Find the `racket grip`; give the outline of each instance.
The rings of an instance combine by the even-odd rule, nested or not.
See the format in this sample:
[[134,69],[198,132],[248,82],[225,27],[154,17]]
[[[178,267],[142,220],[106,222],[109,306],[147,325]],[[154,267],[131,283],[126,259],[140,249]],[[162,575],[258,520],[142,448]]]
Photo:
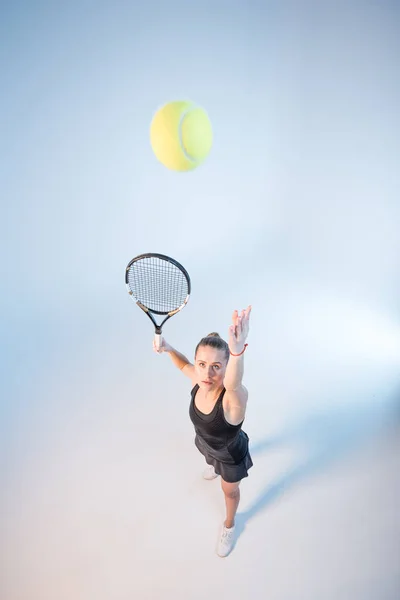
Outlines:
[[162,336],[159,334],[155,334],[154,339],[155,346],[157,350],[159,350],[162,344]]

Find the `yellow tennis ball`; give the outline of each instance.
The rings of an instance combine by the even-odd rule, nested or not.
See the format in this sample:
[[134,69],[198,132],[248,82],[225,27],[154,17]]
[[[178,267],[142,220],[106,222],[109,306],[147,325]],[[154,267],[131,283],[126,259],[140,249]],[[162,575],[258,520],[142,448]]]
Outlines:
[[190,171],[197,167],[205,160],[211,149],[213,138],[211,123],[205,110],[189,101],[174,101],[165,105],[157,111],[153,118],[150,129],[151,146],[157,159],[167,168],[177,171]]

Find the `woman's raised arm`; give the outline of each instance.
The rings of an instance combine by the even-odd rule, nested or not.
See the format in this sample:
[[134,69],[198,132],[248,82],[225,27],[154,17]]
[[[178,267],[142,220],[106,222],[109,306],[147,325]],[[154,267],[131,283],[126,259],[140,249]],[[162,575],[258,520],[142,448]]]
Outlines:
[[232,324],[229,329],[229,336],[228,343],[230,354],[231,355],[226,369],[224,380],[224,386],[227,391],[236,391],[242,387],[242,381],[244,369],[244,354],[247,344],[245,343],[249,332],[249,322],[251,310],[251,305],[246,310],[242,310],[240,315],[236,309],[232,316]]

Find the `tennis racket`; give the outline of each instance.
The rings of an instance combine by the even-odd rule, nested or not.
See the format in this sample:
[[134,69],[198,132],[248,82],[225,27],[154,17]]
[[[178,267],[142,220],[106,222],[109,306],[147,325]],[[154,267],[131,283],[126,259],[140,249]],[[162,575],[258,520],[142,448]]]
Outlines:
[[[130,296],[151,320],[155,328],[155,348],[160,349],[162,328],[167,320],[184,308],[189,299],[191,288],[190,277],[182,265],[172,258],[161,254],[147,253],[133,258],[126,267],[125,282]],[[167,315],[159,325],[153,315]]]

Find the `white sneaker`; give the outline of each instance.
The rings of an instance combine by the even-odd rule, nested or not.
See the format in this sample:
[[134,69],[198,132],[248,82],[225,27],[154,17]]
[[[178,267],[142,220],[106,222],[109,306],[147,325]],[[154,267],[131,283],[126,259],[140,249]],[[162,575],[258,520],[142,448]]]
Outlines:
[[223,526],[217,548],[217,552],[218,556],[222,557],[226,557],[231,551],[233,547],[234,543],[235,525],[231,528],[226,528],[224,524]]
[[218,475],[215,471],[214,467],[211,465],[207,465],[203,472],[203,478],[207,480],[211,480],[217,477],[218,477]]

